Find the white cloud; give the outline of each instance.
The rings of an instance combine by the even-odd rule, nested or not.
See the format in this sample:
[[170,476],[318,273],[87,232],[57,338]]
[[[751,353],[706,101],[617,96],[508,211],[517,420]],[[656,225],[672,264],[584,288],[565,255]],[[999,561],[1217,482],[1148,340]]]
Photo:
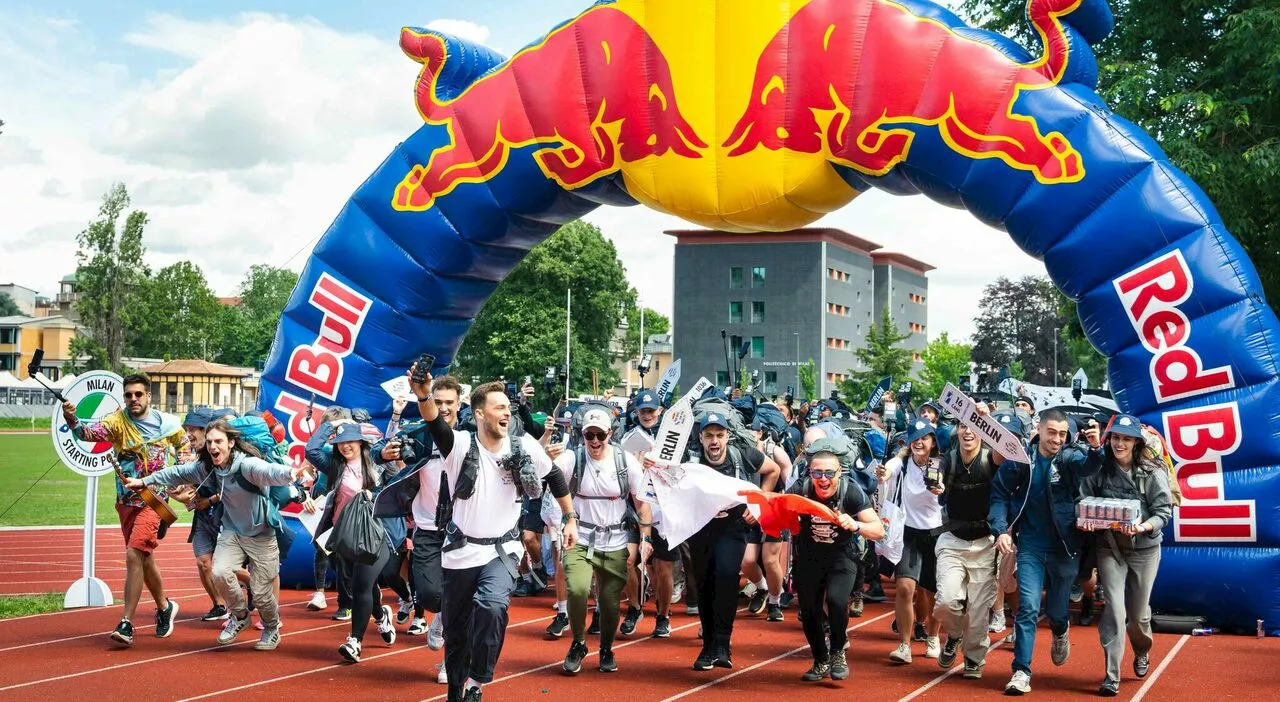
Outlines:
[[67,197],[71,194],[65,183],[57,178],[49,178],[44,184],[39,193],[41,197],[47,197],[62,198]]
[[211,177],[203,175],[185,177],[155,178],[142,181],[131,190],[132,200],[135,206],[142,208],[157,205],[169,205],[174,206],[198,204],[207,197],[212,186]]
[[0,134],[0,167],[34,164],[40,164],[44,160],[41,151],[33,146],[30,140],[24,137],[7,134]]
[[449,19],[437,19],[427,24],[425,28],[447,34],[482,45],[486,44],[490,36],[490,30],[486,27],[467,20]]

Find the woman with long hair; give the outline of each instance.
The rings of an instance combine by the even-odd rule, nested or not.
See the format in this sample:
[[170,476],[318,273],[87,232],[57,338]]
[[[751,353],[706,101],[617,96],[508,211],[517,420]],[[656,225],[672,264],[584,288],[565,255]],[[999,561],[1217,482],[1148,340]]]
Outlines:
[[[146,486],[159,485],[202,484],[211,469],[219,484],[219,501],[222,506],[221,529],[215,549],[212,576],[216,587],[227,605],[229,618],[218,638],[218,644],[230,644],[250,623],[247,603],[236,576],[247,559],[250,565],[249,589],[264,626],[256,650],[274,650],[280,641],[278,603],[274,588],[281,556],[274,528],[268,517],[270,510],[267,494],[272,486],[286,486],[296,481],[302,469],[269,462],[222,418],[206,425],[205,445],[194,462],[164,469],[141,479],[131,478],[126,481],[126,488],[137,491]],[[246,484],[256,487],[256,491],[247,488]]]
[[[1133,500],[1141,504],[1137,522],[1095,533],[1098,583],[1107,592],[1108,606],[1103,610],[1099,624],[1100,641],[1105,653],[1106,664],[1105,677],[1098,691],[1100,696],[1115,696],[1119,693],[1120,665],[1124,655],[1125,640],[1121,630],[1126,630],[1135,655],[1133,667],[1136,676],[1141,679],[1147,674],[1152,643],[1150,598],[1161,555],[1162,530],[1172,516],[1173,500],[1166,466],[1147,454],[1143,429],[1137,417],[1121,414],[1113,419],[1104,437],[1105,446],[1102,470],[1081,483],[1081,496]],[[1094,531],[1087,522],[1082,530]]]
[[939,637],[940,624],[932,615],[936,585],[936,539],[930,531],[942,527],[942,508],[938,498],[944,490],[940,482],[928,478],[941,474],[934,426],[918,418],[907,426],[906,446],[876,472],[885,492],[905,511],[902,554],[895,570],[896,588],[896,624],[900,643],[889,656],[893,662],[907,664],[912,662],[911,640],[918,629],[925,629],[926,658],[938,658],[941,652]]
[[[378,491],[388,474],[395,471],[394,462],[385,468],[374,461],[368,440],[359,424],[348,420],[336,425],[329,423],[322,424],[311,437],[306,448],[306,460],[324,474],[328,491],[328,499],[316,532],[320,534],[337,524],[344,510],[360,491]],[[382,593],[377,580],[392,556],[391,544],[384,541],[382,550],[373,564],[350,563],[332,553],[331,559],[338,577],[348,581],[352,598],[351,628],[349,636],[339,648],[340,655],[349,662],[356,663],[360,660],[363,639],[372,615],[383,641],[389,646],[395,642],[396,634],[391,606],[382,605]]]

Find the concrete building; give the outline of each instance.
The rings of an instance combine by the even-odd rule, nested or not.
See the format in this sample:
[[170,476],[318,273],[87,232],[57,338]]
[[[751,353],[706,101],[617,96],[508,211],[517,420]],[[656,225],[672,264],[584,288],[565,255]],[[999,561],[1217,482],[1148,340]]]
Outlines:
[[19,310],[19,314],[27,316],[36,316],[36,304],[38,295],[36,290],[12,283],[0,284],[0,295],[7,295],[13,299]]
[[77,324],[61,316],[42,317],[20,316],[0,317],[0,371],[8,371],[20,380],[28,377],[27,366],[37,349],[43,349],[44,353],[41,370],[50,380],[57,380],[61,377],[63,364],[70,359],[70,343],[82,330]]
[[[858,364],[853,352],[864,344],[870,326],[878,321],[880,307],[887,304],[900,328],[913,334],[909,348],[925,348],[927,312],[927,273],[933,267],[900,254],[882,253],[880,245],[836,228],[808,228],[784,233],[731,233],[708,230],[672,230],[665,233],[676,238],[673,318],[674,358],[682,359],[682,386],[687,387],[701,375],[727,386],[725,345],[729,346],[730,363],[749,374],[757,372],[761,391],[767,396],[784,394],[790,384],[801,397],[798,365],[812,359],[817,367],[820,396],[827,396]],[[875,296],[878,284],[885,291],[882,299]],[[746,349],[745,357],[738,361],[738,350]]]
[[228,366],[196,359],[179,359],[139,368],[141,372],[146,373],[151,379],[152,405],[165,412],[183,414],[195,406],[229,407],[241,411],[252,409],[256,403],[258,383],[254,369]]

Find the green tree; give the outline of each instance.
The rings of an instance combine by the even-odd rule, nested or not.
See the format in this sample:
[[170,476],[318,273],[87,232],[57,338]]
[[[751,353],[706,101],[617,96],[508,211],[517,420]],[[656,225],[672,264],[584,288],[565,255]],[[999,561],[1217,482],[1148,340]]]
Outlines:
[[[1111,0],[1117,25],[1110,37],[1093,48],[1100,68],[1099,92],[1116,112],[1139,125],[1159,143],[1172,162],[1191,177],[1207,193],[1232,234],[1242,243],[1257,267],[1266,295],[1274,303],[1280,295],[1280,134],[1280,3],[1269,0]],[[1025,46],[1034,46],[1025,19],[1026,0],[963,0],[962,12],[988,29],[1014,36]]]
[[1083,368],[1095,387],[1101,387],[1103,380],[1107,378],[1107,360],[1088,340],[1084,333],[1077,311],[1075,302],[1059,292],[1059,316],[1066,322],[1059,341],[1062,346],[1059,362],[1059,375],[1064,385],[1068,374],[1073,374],[1075,368]]
[[21,310],[11,296],[7,293],[0,293],[0,317],[22,315]]
[[1025,379],[1038,384],[1054,385],[1052,378],[1055,332],[1067,323],[1059,314],[1059,292],[1047,277],[1026,276],[1014,282],[1003,276],[985,287],[980,314],[976,317],[972,353],[973,361],[992,370],[1020,362],[1029,374]]
[[[627,308],[627,319],[628,327],[626,341],[626,358],[638,358],[641,346],[640,332],[641,310],[639,306],[632,305]],[[644,334],[646,338],[643,342],[647,343],[647,337],[657,334],[668,334],[670,329],[670,321],[666,316],[650,308],[644,307]]]
[[283,311],[299,278],[298,274],[288,269],[258,263],[251,267],[238,289],[240,301],[235,307],[218,306],[219,325],[223,331],[223,340],[218,358],[220,362],[236,366],[253,367],[266,359],[278,328]]
[[[546,366],[564,364],[566,291],[572,289],[571,358],[571,393],[582,394],[592,389],[592,370],[598,371],[600,388],[614,387],[619,376],[610,366],[610,344],[624,309],[634,307],[635,291],[628,285],[624,267],[618,259],[616,249],[593,224],[575,220],[531,250],[522,262],[501,282],[472,325],[455,358],[452,371],[467,383],[476,375],[482,382],[502,376],[517,383],[526,375],[540,376]],[[550,398],[541,398],[543,402],[556,400],[564,390],[561,383]],[[534,383],[542,393],[541,383]]]
[[[78,375],[88,370],[104,370],[109,369],[106,353],[106,349],[93,338],[82,334],[78,334],[71,339],[69,346],[69,358],[63,363],[62,370],[64,374],[74,374]],[[79,361],[84,358],[84,362]]]
[[918,374],[918,380],[913,393],[917,398],[932,399],[939,397],[947,383],[957,383],[961,375],[968,375],[972,349],[970,345],[950,342],[948,332],[943,332],[926,346],[922,354],[923,367]]
[[839,389],[847,405],[854,407],[864,404],[880,380],[887,376],[900,380],[907,378],[912,366],[912,353],[900,345],[911,335],[900,331],[885,306],[878,324],[871,325],[864,345],[855,351],[855,357],[864,365],[864,370],[849,370],[850,377],[840,382]]
[[189,261],[182,261],[161,270],[144,284],[140,302],[144,310],[132,348],[134,354],[145,357],[213,359],[217,356],[223,339],[222,328],[222,311],[200,268]]
[[122,230],[118,225],[131,201],[123,183],[117,183],[104,195],[97,219],[78,235],[76,282],[80,297],[76,306],[82,321],[91,331],[97,343],[104,349],[106,365],[110,369],[119,371],[127,337],[138,327],[143,311],[138,299],[147,281],[149,270],[144,261],[143,232],[149,218],[144,211],[133,210],[127,216]]
[[802,399],[805,401],[816,399],[818,395],[817,366],[813,359],[810,359],[800,365],[798,369],[798,376],[802,394]]

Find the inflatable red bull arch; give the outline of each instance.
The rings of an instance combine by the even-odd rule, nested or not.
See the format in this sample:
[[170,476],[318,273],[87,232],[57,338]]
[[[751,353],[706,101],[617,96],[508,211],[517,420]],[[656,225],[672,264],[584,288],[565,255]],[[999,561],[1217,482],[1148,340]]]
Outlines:
[[[381,386],[426,351],[446,368],[488,296],[533,245],[600,205],[644,205],[724,231],[786,231],[809,224],[872,188],[929,198],[971,212],[1043,262],[1059,289],[1076,301],[1089,340],[1109,359],[1109,380],[1119,405],[1165,431],[1185,501],[1169,526],[1154,602],[1159,610],[1207,615],[1217,626],[1280,629],[1280,387],[1277,382],[1278,327],[1251,262],[1205,196],[1140,129],[1110,111],[1096,92],[1097,68],[1090,46],[1108,36],[1114,21],[1105,0],[1030,0],[1027,15],[1041,46],[1031,54],[1004,37],[968,27],[952,13],[924,0],[711,0],[702,3],[618,0],[594,5],[511,57],[439,32],[405,28],[400,46],[422,69],[413,93],[423,122],[356,191],[316,247],[283,315],[261,385],[261,407],[287,417],[297,459],[310,430],[304,415],[314,394],[316,415],[330,404],[368,408],[376,416],[390,415],[390,401]],[[301,582],[310,578],[311,553],[289,559]]]

